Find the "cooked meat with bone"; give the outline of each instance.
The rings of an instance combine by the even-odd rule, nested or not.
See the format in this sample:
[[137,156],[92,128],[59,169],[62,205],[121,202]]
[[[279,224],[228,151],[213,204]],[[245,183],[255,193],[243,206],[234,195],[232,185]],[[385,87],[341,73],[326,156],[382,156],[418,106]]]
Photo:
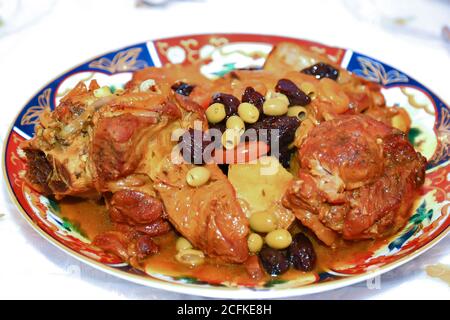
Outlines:
[[333,120],[324,122],[311,130],[299,149],[297,155],[300,160],[300,169],[297,179],[293,181],[284,198],[284,204],[293,210],[298,219],[315,233],[326,244],[333,245],[340,234],[345,239],[352,240],[381,237],[397,230],[404,225],[408,217],[407,213],[415,197],[416,190],[423,184],[426,160],[416,152],[403,133],[365,115],[355,115],[353,116],[339,116]]
[[[40,192],[46,195],[54,194],[57,198],[61,198],[65,195],[88,196],[99,196],[93,187],[93,178],[88,159],[89,153],[90,136],[92,132],[91,120],[94,112],[93,102],[96,100],[93,96],[92,90],[88,90],[84,84],[80,83],[64,98],[53,113],[46,109],[40,118],[40,123],[35,127],[36,137],[24,142],[21,148],[26,152],[28,166],[27,179],[32,186]],[[91,89],[98,87],[94,81]]]
[[248,228],[248,222],[236,198],[235,190],[216,164],[207,166],[211,173],[211,181],[202,186],[195,188],[188,187],[185,178],[189,167],[184,165],[176,166],[170,166],[162,172],[156,187],[164,203],[169,219],[176,229],[196,247],[201,249],[210,256],[229,262],[242,263],[248,258],[247,242]]

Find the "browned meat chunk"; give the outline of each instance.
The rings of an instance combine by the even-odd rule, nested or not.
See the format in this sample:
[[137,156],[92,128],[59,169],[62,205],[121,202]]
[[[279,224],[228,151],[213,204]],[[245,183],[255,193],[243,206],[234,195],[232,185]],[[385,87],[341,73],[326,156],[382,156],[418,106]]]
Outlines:
[[114,180],[132,173],[137,166],[142,156],[139,152],[138,143],[145,135],[147,129],[158,122],[157,116],[149,117],[141,117],[133,115],[129,113],[125,113],[117,116],[100,118],[95,128],[92,146],[92,159],[94,163],[99,180]]
[[27,163],[28,169],[26,173],[26,178],[29,183],[38,191],[46,195],[51,195],[52,191],[48,184],[49,182],[50,175],[52,171],[52,167],[46,157],[44,152],[39,150],[31,149],[25,150],[27,159]]
[[156,199],[156,198],[142,192],[128,189],[129,190],[121,190],[115,193],[109,203],[111,220],[117,223],[125,223],[130,225],[143,224],[150,224],[162,216],[163,210],[163,206],[160,200]]
[[313,230],[324,243],[333,246],[339,234],[345,239],[377,238],[398,230],[406,223],[408,210],[412,204],[417,190],[423,184],[426,161],[424,157],[417,153],[402,132],[364,115],[340,116],[333,120],[322,123],[311,131],[298,151],[301,166],[298,177],[285,194],[284,204],[293,210],[298,219],[306,226]]
[[155,186],[163,200],[169,219],[178,231],[196,247],[200,249],[210,256],[215,257],[227,262],[242,263],[248,258],[248,251],[246,238],[248,233],[248,222],[236,198],[235,191],[226,177],[216,165],[206,166],[211,172],[211,180],[206,184],[196,188],[188,186],[185,178],[189,167],[185,165],[171,167],[159,178],[160,182]]

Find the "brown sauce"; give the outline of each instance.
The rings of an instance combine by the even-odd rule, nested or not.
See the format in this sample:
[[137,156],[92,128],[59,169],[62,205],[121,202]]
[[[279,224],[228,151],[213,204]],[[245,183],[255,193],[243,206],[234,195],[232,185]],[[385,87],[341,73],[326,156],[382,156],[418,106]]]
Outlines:
[[[147,258],[144,263],[145,269],[150,273],[158,273],[175,277],[194,278],[213,283],[237,284],[250,286],[261,285],[272,278],[268,275],[257,281],[248,276],[244,265],[227,264],[211,259],[206,259],[205,263],[194,268],[181,264],[175,259],[176,251],[175,244],[177,236],[174,231],[155,238],[160,248],[159,253]],[[384,241],[376,241],[372,240],[353,242],[343,242],[338,249],[333,249],[324,245],[306,230],[301,230],[309,235],[313,243],[317,256],[317,264],[315,270],[310,273],[301,272],[292,268],[284,274],[272,279],[285,280],[297,279],[303,276],[306,278],[311,277],[315,274],[330,269],[338,269],[355,261],[368,257],[374,249],[382,245]],[[66,198],[59,202],[62,217],[66,218],[91,240],[100,233],[111,230],[112,226],[105,205],[93,200],[82,200],[71,198]]]
[[153,273],[159,273],[176,277],[191,277],[199,279],[206,279],[211,283],[235,283],[251,285],[258,283],[247,275],[244,265],[226,264],[215,261],[212,259],[206,259],[205,263],[194,268],[179,263],[175,258],[176,252],[175,243],[177,236],[173,232],[164,236],[160,237],[156,240],[160,247],[160,252],[146,259],[145,263],[147,270]]
[[65,198],[59,201],[60,211],[61,218],[65,218],[68,220],[79,229],[81,233],[91,240],[95,238],[96,235],[106,231],[111,230],[112,226],[108,213],[104,204],[94,200],[85,200],[73,198]]
[[175,232],[157,239],[160,249],[159,253],[148,258],[145,263],[148,271],[177,277],[191,277],[206,280],[211,283],[226,283],[230,284],[237,283],[250,286],[255,285],[260,285],[272,279],[285,280],[290,280],[299,278],[303,276],[311,278],[316,274],[329,269],[338,269],[362,258],[368,258],[372,250],[384,242],[371,240],[355,242],[343,242],[338,249],[333,249],[324,245],[310,234],[317,256],[317,264],[315,270],[309,273],[296,270],[292,268],[287,272],[282,275],[273,278],[267,275],[264,278],[257,281],[249,277],[247,273],[244,265],[225,264],[209,259],[202,265],[191,268],[180,263],[175,260],[176,250],[175,245],[176,237]]

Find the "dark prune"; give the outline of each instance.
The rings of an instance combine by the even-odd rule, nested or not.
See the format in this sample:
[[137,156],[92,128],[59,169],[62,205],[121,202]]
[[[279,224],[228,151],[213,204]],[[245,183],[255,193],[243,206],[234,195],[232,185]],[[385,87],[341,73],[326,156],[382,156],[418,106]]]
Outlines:
[[177,82],[171,86],[171,89],[175,91],[178,94],[185,96],[189,96],[193,90],[195,86],[182,82]]
[[179,141],[181,149],[181,153],[185,161],[190,163],[197,164],[204,164],[203,151],[212,143],[217,143],[214,141],[209,141],[211,140],[207,132],[206,133],[200,130],[195,130],[191,128],[187,132],[180,137]]
[[287,96],[291,105],[296,105],[305,106],[311,102],[311,98],[305,93],[300,89],[299,89],[295,83],[290,80],[286,79],[280,79],[277,84],[275,88],[276,91],[281,93]]
[[263,105],[265,100],[264,96],[251,87],[247,87],[244,92],[242,96],[242,102],[245,102],[250,103],[256,106],[262,115],[263,111]]
[[322,62],[317,64],[310,67],[306,68],[301,71],[302,73],[315,76],[317,79],[328,78],[332,79],[333,80],[337,80],[337,79],[339,75],[339,70],[336,69],[332,66],[328,64]]
[[309,271],[313,270],[316,262],[316,254],[312,244],[308,237],[307,237],[302,233],[298,233],[293,237],[293,241],[287,249],[289,262],[290,261],[295,269],[303,271]]
[[213,103],[222,103],[225,107],[226,116],[229,117],[233,115],[237,114],[237,110],[240,103],[239,99],[234,96],[230,94],[220,93],[216,93],[213,97]]
[[[269,130],[274,129],[278,129],[278,135],[274,138],[277,138],[280,145],[287,145],[291,144],[294,139],[296,130],[300,123],[300,121],[297,117],[281,116],[269,116],[257,122],[249,127],[255,129],[257,132],[262,129],[265,129]],[[273,136],[268,132],[267,140],[266,142],[270,143]]]
[[285,273],[289,268],[289,263],[284,253],[281,251],[267,247],[265,247],[259,252],[259,257],[264,268],[268,274],[275,276]]
[[[249,127],[255,129],[259,140],[267,143],[271,147],[270,155],[277,157],[284,167],[288,167],[291,156],[294,149],[289,149],[289,146],[293,141],[295,137],[295,132],[301,121],[297,117],[281,116],[276,117],[272,116],[270,117],[266,117]],[[278,132],[274,137],[271,131],[273,129],[278,129]],[[277,139],[273,141],[272,139]]]

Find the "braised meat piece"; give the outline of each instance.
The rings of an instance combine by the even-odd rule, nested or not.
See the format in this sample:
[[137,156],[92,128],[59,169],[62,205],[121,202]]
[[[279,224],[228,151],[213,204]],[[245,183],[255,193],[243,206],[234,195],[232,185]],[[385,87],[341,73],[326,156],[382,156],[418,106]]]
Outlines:
[[88,163],[90,136],[92,127],[93,105],[94,101],[93,90],[99,87],[94,81],[89,89],[84,84],[80,83],[66,96],[62,99],[55,111],[45,110],[40,117],[40,122],[35,128],[35,138],[25,141],[21,146],[27,158],[28,169],[26,175],[27,180],[33,188],[46,195],[53,195],[57,198],[61,198],[65,195],[71,195],[89,197],[99,197],[98,193],[93,186],[93,177]]
[[[128,261],[142,258],[148,253],[157,252],[157,247],[149,238],[166,233],[171,230],[170,224],[165,220],[164,207],[153,188],[153,184],[147,172],[139,169],[152,151],[148,146],[171,124],[181,118],[181,110],[175,103],[156,93],[148,93],[144,96],[139,93],[129,92],[118,95],[111,94],[101,97],[96,96],[94,91],[100,88],[94,80],[88,88],[82,83],[75,87],[60,103],[53,112],[47,111],[42,115],[34,138],[23,143],[22,147],[27,158],[27,179],[32,187],[47,195],[52,195],[59,199],[65,196],[70,196],[104,198],[114,227],[112,231],[99,235],[93,240],[94,244]],[[170,131],[162,134],[170,136]]]
[[53,112],[49,110],[45,111],[35,129],[36,134],[34,138],[23,143],[21,147],[27,156],[27,179],[34,188],[47,195],[53,195],[58,199],[65,196],[100,197],[102,191],[108,191],[104,184],[108,181],[118,179],[133,173],[146,152],[146,145],[168,122],[181,117],[178,107],[173,103],[167,102],[159,95],[148,94],[144,97],[130,93],[119,96],[95,97],[94,92],[99,87],[94,80],[88,89],[82,82],[76,86],[60,103]]
[[392,128],[387,126],[382,123],[363,116],[345,116],[332,121],[325,122],[320,125],[311,132],[301,146],[298,154],[302,168],[306,168],[312,171],[317,176],[325,176],[329,173],[334,176],[340,178],[347,189],[353,189],[369,183],[378,178],[384,169],[383,156],[383,144],[380,139],[388,135],[392,132]]
[[[109,191],[110,187],[107,181],[115,181],[119,179],[135,173],[138,167],[146,156],[149,151],[148,145],[169,123],[179,117],[170,110],[176,107],[171,104],[164,103],[164,104],[153,109],[145,110],[141,110],[134,108],[122,108],[118,109],[114,107],[109,110],[105,111],[106,116],[102,114],[96,114],[90,148],[91,167],[93,174],[96,188],[100,191]],[[171,113],[168,115],[163,113],[167,111]]]
[[110,209],[110,215],[113,222],[120,223],[125,223],[131,225],[136,225],[143,224],[148,225],[162,217],[163,211],[163,206],[160,200],[143,192],[129,189],[125,189],[114,193],[109,203]]
[[190,167],[186,165],[169,165],[158,178],[159,182],[155,186],[163,201],[170,221],[178,231],[192,243],[195,247],[200,249],[210,256],[226,262],[241,263],[247,259],[248,255],[247,241],[248,229],[248,222],[236,198],[235,190],[217,165],[206,165],[211,174],[210,182],[197,188],[188,186],[186,182],[186,175]]
[[404,225],[408,217],[408,210],[412,204],[418,189],[424,182],[426,160],[421,154],[416,152],[402,132],[364,115],[343,116],[324,122],[312,129],[298,150],[298,156],[300,163],[298,178],[292,183],[283,200],[284,205],[292,209],[301,223],[310,228],[326,245],[333,245],[340,235],[345,239],[352,240],[381,237],[397,230]]

